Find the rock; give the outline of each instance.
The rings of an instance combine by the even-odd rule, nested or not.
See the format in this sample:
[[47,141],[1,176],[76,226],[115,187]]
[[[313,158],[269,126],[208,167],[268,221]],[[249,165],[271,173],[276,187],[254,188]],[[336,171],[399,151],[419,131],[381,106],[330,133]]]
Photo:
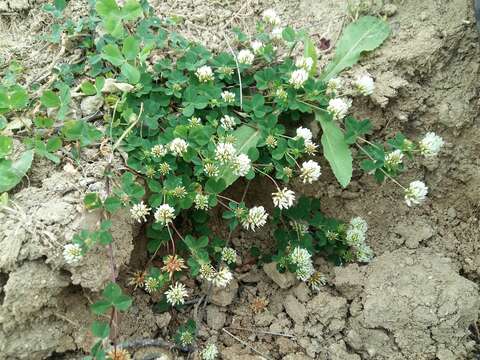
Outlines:
[[360,294],[363,288],[363,283],[365,275],[363,268],[358,266],[358,264],[351,264],[345,267],[335,267],[335,277],[333,282],[337,290],[345,297],[350,300],[354,299],[354,298]]
[[[450,259],[440,256],[427,249],[413,251],[404,249],[380,255],[367,269],[363,295],[363,309],[358,316],[350,319],[350,328],[346,340],[349,346],[358,351],[365,351],[372,356],[383,358],[416,359],[416,358],[435,359],[439,348],[445,349],[442,354],[453,353],[454,359],[465,358],[469,347],[469,338],[468,325],[477,320],[477,309],[480,304],[477,285],[462,277],[453,270]],[[400,352],[404,357],[395,357]]]
[[83,98],[80,105],[80,108],[84,117],[95,114],[99,109],[103,106],[104,102],[103,98],[98,96],[88,96],[84,98]]
[[287,289],[294,285],[296,280],[294,274],[287,272],[281,273],[277,270],[275,261],[271,263],[264,264],[263,269],[269,278],[276,283],[279,287],[283,289]]
[[171,315],[169,312],[165,312],[154,316],[156,317],[155,318],[155,322],[157,326],[159,329],[163,329],[167,327],[169,324],[171,320]]
[[435,233],[434,229],[427,223],[422,220],[416,220],[413,224],[403,223],[398,224],[393,230],[396,234],[400,236],[402,240],[408,248],[412,249],[417,248],[422,241],[427,240],[432,237]]
[[286,296],[286,297],[283,304],[287,313],[290,317],[295,323],[302,324],[307,316],[307,312],[305,306],[296,299],[293,295],[290,294]]
[[308,356],[302,353],[297,353],[293,354],[290,354],[285,356],[282,360],[310,360],[312,359]]
[[134,86],[130,84],[126,83],[120,83],[116,82],[116,80],[111,78],[107,78],[101,91],[103,93],[110,93],[125,92],[129,92],[133,90]]
[[177,357],[169,351],[165,349],[157,347],[150,346],[148,347],[142,347],[135,351],[135,356],[134,354],[133,360],[142,360],[146,359],[165,360],[172,360],[177,359]]
[[393,4],[387,4],[383,7],[382,12],[382,13],[388,17],[390,17],[396,14],[397,10],[397,6]]
[[220,306],[227,306],[231,304],[237,294],[238,290],[238,281],[235,279],[233,279],[226,288],[213,287],[210,301],[214,304]]
[[214,305],[209,305],[206,309],[207,323],[210,328],[214,330],[220,330],[224,325],[226,321],[226,315],[222,310],[221,312],[220,308]]
[[294,294],[298,300],[302,302],[306,302],[309,300],[310,296],[309,297],[310,291],[307,285],[303,282],[300,282],[293,290]]
[[346,299],[342,297],[334,296],[326,292],[320,292],[311,300],[307,304],[307,309],[309,316],[309,321],[316,320],[325,327],[328,327],[334,319],[341,320],[346,318],[347,312],[347,303]]
[[360,356],[356,354],[352,354],[347,351],[346,345],[344,341],[339,341],[341,342],[331,344],[328,349],[329,360],[361,360]]
[[271,312],[267,310],[253,316],[255,325],[262,327],[266,327],[270,325],[274,320],[275,318]]

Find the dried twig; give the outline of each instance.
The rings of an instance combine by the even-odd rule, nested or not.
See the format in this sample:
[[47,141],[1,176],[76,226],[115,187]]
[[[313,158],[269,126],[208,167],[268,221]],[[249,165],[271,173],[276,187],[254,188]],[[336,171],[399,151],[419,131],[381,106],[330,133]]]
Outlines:
[[272,360],[271,358],[265,355],[259,351],[254,348],[250,345],[241,339],[234,335],[224,328],[221,330],[242,344],[257,354],[264,358],[268,360]]
[[295,335],[280,333],[265,331],[254,329],[245,328],[241,327],[226,327],[229,329],[244,331],[252,332],[253,333],[266,334],[276,336],[292,338],[296,338],[296,336]]
[[155,346],[168,349],[169,350],[175,349],[184,352],[190,352],[194,350],[193,348],[180,346],[160,338],[154,339],[141,339],[129,341],[123,343],[117,344],[118,348],[126,349],[129,348],[139,348],[151,346]]

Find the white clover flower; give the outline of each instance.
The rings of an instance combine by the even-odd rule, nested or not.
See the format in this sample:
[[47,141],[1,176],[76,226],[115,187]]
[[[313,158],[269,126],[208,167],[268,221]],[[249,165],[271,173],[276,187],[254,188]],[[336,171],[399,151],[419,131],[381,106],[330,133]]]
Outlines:
[[364,233],[366,233],[368,229],[368,224],[363,218],[359,217],[355,217],[350,220],[350,227],[354,229],[356,229],[363,232]]
[[308,72],[303,69],[299,69],[294,71],[293,71],[289,80],[289,82],[295,89],[299,89],[303,87],[304,83],[308,80]]
[[310,57],[305,57],[301,56],[303,57],[299,57],[296,59],[295,66],[298,68],[303,69],[307,71],[310,71],[312,67],[314,62],[312,58]]
[[309,155],[314,155],[317,151],[318,145],[310,141],[306,142],[305,143],[305,152]]
[[233,171],[236,176],[246,176],[249,172],[251,168],[251,162],[250,158],[246,155],[244,154],[240,154],[234,158],[232,166],[233,167]]
[[150,276],[145,279],[144,286],[145,290],[150,294],[152,294],[159,290],[160,286],[160,280],[156,277],[152,277]]
[[216,272],[212,265],[208,263],[209,264],[202,264],[200,267],[199,273],[200,277],[201,278],[211,282],[215,276]]
[[284,101],[288,98],[288,93],[282,88],[278,88],[275,93],[275,96]]
[[66,262],[71,265],[77,264],[82,258],[83,257],[82,252],[81,246],[77,244],[65,244],[63,252],[63,256]]
[[236,151],[234,146],[230,143],[218,143],[215,150],[215,159],[217,160],[221,163],[227,163],[232,161],[235,157]]
[[227,131],[229,131],[233,130],[236,124],[236,120],[233,116],[225,115],[220,119],[221,127],[223,128]]
[[218,350],[215,344],[211,343],[207,345],[206,346],[201,352],[202,360],[215,360],[218,354]]
[[404,156],[403,152],[401,150],[397,149],[398,150],[395,150],[386,154],[385,157],[385,162],[387,166],[391,167],[395,167],[401,164]]
[[257,206],[250,209],[248,214],[242,221],[242,225],[245,229],[255,231],[256,229],[265,225],[268,215],[265,210],[263,206]]
[[207,163],[203,165],[203,170],[206,175],[210,177],[215,177],[219,175],[219,169],[215,164],[211,163]]
[[283,28],[279,27],[276,27],[272,29],[271,35],[274,40],[281,41],[283,40]]
[[200,210],[208,210],[209,206],[208,196],[198,193],[195,198],[194,201],[195,205],[195,209]]
[[201,124],[201,118],[200,118],[193,116],[188,120],[190,127],[194,127],[202,125]]
[[293,191],[286,188],[281,189],[283,190],[278,189],[278,191],[274,193],[272,193],[272,198],[274,205],[280,209],[286,209],[290,208],[293,204],[295,200],[295,194]]
[[251,51],[247,49],[243,49],[238,53],[237,58],[238,62],[241,64],[251,65],[253,63],[254,59],[254,55]]
[[298,127],[296,130],[296,138],[303,138],[305,143],[306,143],[312,140],[313,135],[311,131],[307,128],[302,127]]
[[358,245],[364,243],[365,239],[366,239],[365,232],[359,229],[355,228],[349,228],[346,233],[346,243],[351,246]]
[[373,251],[367,244],[363,243],[361,244],[355,248],[355,255],[357,259],[357,261],[361,262],[368,263],[373,259],[374,255]]
[[328,104],[327,110],[332,113],[334,119],[337,120],[342,120],[346,115],[351,105],[351,100],[349,99],[336,98],[329,100],[329,106]]
[[263,47],[263,43],[261,41],[255,40],[251,42],[250,45],[252,49],[255,54],[259,54],[261,51]]
[[321,273],[317,271],[312,274],[312,275],[308,280],[308,284],[311,288],[312,290],[316,291],[320,291],[321,287],[327,283],[327,280],[325,276]]
[[212,280],[212,284],[217,287],[221,287],[223,288],[227,286],[231,281],[233,279],[233,275],[229,269],[228,267],[223,267],[217,272],[216,272]]
[[314,181],[317,181],[321,174],[321,169],[317,162],[313,161],[314,160],[310,160],[302,163],[300,178],[302,179],[303,183],[307,183],[310,184]]
[[374,81],[370,75],[364,75],[354,80],[354,85],[357,91],[361,94],[365,96],[368,96],[373,94],[375,87]]
[[185,299],[188,295],[188,292],[185,286],[181,283],[178,282],[174,285],[170,285],[169,290],[165,292],[166,298],[167,303],[172,304],[170,305],[175,306],[179,304],[184,304],[185,300]]
[[227,263],[227,264],[231,264],[236,263],[237,257],[237,255],[236,250],[230,247],[225,247],[222,249],[221,256],[221,261],[223,261]]
[[235,93],[228,91],[223,91],[221,94],[221,96],[224,102],[230,104],[235,102]]
[[169,149],[173,154],[177,156],[181,156],[187,151],[188,145],[186,141],[180,138],[174,138],[169,144]]
[[329,80],[327,84],[326,94],[331,96],[332,95],[336,95],[341,89],[343,85],[343,82],[341,78],[333,78]]
[[210,66],[204,65],[196,70],[196,73],[195,73],[197,77],[200,82],[206,82],[211,81],[214,79],[214,75],[212,70]]
[[444,143],[443,139],[439,136],[432,132],[428,132],[420,142],[419,145],[421,154],[427,157],[431,157],[436,156],[439,152]]
[[151,208],[149,208],[143,201],[139,202],[141,203],[135,204],[130,208],[130,213],[133,219],[141,223],[142,221],[144,222],[146,221],[146,217],[149,215]]
[[262,17],[263,21],[270,25],[277,26],[281,23],[281,20],[274,9],[267,9],[262,13]]
[[413,181],[405,191],[405,200],[406,204],[410,207],[413,205],[416,205],[422,203],[425,199],[428,192],[428,187],[421,181]]
[[305,249],[300,247],[295,247],[288,257],[291,263],[297,266],[296,273],[298,279],[302,281],[307,281],[312,275],[315,271],[312,262],[311,254]]
[[161,144],[157,144],[151,148],[151,152],[152,156],[157,157],[162,157],[166,155],[168,151],[168,150],[165,146]]
[[167,224],[172,222],[172,221],[175,217],[175,209],[168,204],[162,204],[156,211],[154,215],[156,222],[158,222],[164,225],[168,225]]

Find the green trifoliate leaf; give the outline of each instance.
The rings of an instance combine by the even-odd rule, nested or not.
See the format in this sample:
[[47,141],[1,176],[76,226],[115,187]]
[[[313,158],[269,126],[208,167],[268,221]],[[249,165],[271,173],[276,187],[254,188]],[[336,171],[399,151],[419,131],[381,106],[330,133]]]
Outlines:
[[33,160],[34,152],[33,150],[29,150],[24,152],[19,159],[15,161],[7,160],[0,160],[0,193],[5,192],[11,189],[18,184],[25,175],[29,169]]
[[45,107],[50,108],[56,108],[60,107],[61,104],[60,97],[52,91],[48,90],[43,93],[43,94],[40,99],[41,102]]
[[336,46],[335,54],[333,60],[326,68],[321,76],[322,80],[327,81],[335,76],[343,70],[355,64],[359,59],[362,52],[367,51],[371,51],[380,46],[388,36],[390,31],[389,24],[378,18],[370,16],[364,16],[347,26],[343,32]]

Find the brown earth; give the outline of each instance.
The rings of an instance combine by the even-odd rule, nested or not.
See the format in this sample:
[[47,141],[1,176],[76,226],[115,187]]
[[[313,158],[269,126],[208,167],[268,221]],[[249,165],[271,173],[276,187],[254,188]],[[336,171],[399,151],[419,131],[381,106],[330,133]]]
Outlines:
[[[328,283],[318,294],[284,275],[250,266],[242,266],[233,288],[212,294],[211,302],[200,315],[200,341],[217,340],[223,359],[261,359],[256,354],[225,333],[224,328],[272,359],[315,359],[348,360],[373,359],[473,359],[476,345],[467,328],[477,319],[479,305],[477,284],[480,280],[480,160],[478,111],[479,41],[471,2],[466,0],[390,1],[363,1],[364,6],[352,7],[344,0],[160,1],[151,1],[161,15],[183,17],[182,33],[215,49],[224,49],[223,35],[232,25],[251,30],[262,9],[274,7],[286,23],[306,28],[318,42],[321,36],[334,42],[343,26],[361,12],[386,16],[392,28],[392,35],[382,47],[364,59],[351,73],[369,71],[377,81],[373,98],[354,102],[354,114],[370,118],[376,127],[373,139],[385,139],[400,131],[412,138],[418,138],[428,131],[439,133],[447,143],[438,159],[414,163],[400,180],[405,184],[414,179],[424,180],[430,190],[427,204],[411,210],[402,201],[402,191],[388,182],[380,187],[370,176],[355,172],[352,184],[345,191],[339,188],[325,163],[321,181],[316,188],[296,185],[297,191],[320,197],[325,213],[344,219],[362,215],[369,223],[369,242],[378,257],[369,265],[337,268],[317,258],[317,266],[327,275]],[[68,268],[61,258],[61,247],[77,228],[97,221],[81,209],[82,194],[93,189],[98,190],[103,158],[94,151],[87,153],[77,174],[38,161],[30,175],[30,188],[26,184],[13,195],[14,206],[0,213],[0,313],[0,359],[76,358],[91,340],[85,327],[89,320],[87,305],[104,280],[95,276],[105,264],[105,254],[99,249],[81,269]],[[0,59],[5,63],[15,60],[25,65],[25,81],[37,78],[59,50],[39,40],[36,35],[47,32],[51,19],[40,11],[39,1],[0,1],[0,44]],[[155,337],[169,338],[179,322],[192,315],[192,309],[166,314],[155,314],[152,310],[152,298],[136,289],[134,306],[121,322],[122,340]],[[119,250],[125,270],[133,270],[142,264],[142,238],[135,238],[137,229],[121,220],[125,227],[118,234]],[[240,233],[233,240],[233,244],[244,256],[252,245],[272,246],[268,229],[257,234]],[[246,199],[267,204],[266,191],[256,186]],[[68,11],[76,17],[86,12],[85,1],[70,1]],[[164,352],[157,348],[149,348],[136,354],[137,359],[160,357]],[[269,305],[255,314],[251,304],[261,304],[264,298]],[[331,53],[325,53],[321,62],[327,62]]]

